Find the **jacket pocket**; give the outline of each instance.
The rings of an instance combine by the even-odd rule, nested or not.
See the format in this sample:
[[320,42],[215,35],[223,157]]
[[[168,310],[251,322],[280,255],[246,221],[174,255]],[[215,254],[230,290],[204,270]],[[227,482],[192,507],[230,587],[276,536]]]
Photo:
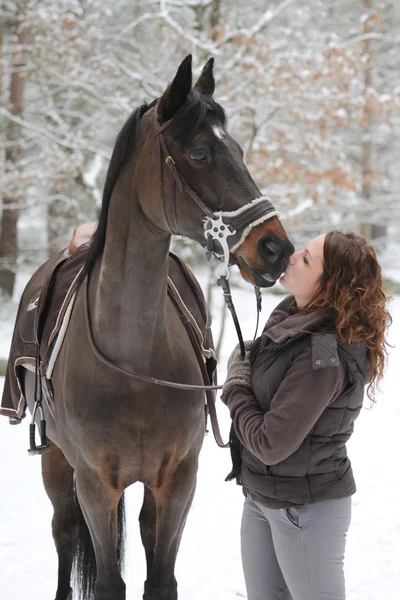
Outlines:
[[261,474],[266,475],[270,474],[270,466],[265,464],[254,455],[244,446],[242,446],[242,460],[251,471],[256,474]]

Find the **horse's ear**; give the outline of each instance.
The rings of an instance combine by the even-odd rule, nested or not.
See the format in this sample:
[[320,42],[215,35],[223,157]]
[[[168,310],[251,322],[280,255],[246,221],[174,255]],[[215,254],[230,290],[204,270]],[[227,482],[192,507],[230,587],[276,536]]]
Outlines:
[[200,92],[212,96],[215,89],[215,82],[213,72],[214,58],[210,58],[204,67],[200,76],[197,82],[194,87]]
[[158,108],[159,119],[162,123],[173,117],[176,112],[183,106],[192,87],[192,55],[188,55],[180,65],[175,76],[175,77],[162,96],[159,101]]

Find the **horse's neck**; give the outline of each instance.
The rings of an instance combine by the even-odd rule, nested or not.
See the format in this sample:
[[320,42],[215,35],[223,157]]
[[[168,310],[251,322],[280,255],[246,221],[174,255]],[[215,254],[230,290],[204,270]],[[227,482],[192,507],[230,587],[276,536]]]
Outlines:
[[166,315],[169,237],[163,237],[150,230],[137,202],[132,198],[129,202],[119,194],[117,189],[110,204],[105,248],[101,259],[95,267],[92,274],[89,298],[92,328],[96,344],[106,357],[119,365],[128,367],[134,363],[136,367],[144,369],[151,366],[154,357],[166,342]]

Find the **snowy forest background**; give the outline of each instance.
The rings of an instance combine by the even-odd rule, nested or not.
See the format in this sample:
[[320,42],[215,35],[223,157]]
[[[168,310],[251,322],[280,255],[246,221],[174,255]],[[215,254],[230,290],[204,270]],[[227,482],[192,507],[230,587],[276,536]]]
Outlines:
[[[387,291],[393,295],[390,360],[383,391],[372,411],[367,404],[349,446],[359,489],[353,501],[353,518],[346,553],[346,576],[349,600],[399,600],[400,540],[398,453],[400,418],[398,373],[400,361],[400,135],[400,0],[108,0],[0,0],[0,393],[19,298],[30,274],[53,252],[65,246],[76,224],[97,218],[107,166],[116,135],[134,107],[160,96],[186,54],[193,53],[194,80],[209,57],[215,56],[216,98],[228,112],[230,133],[243,145],[247,164],[260,189],[271,197],[293,242],[299,247],[305,240],[331,228],[353,229],[366,235],[377,248],[384,271]],[[57,569],[56,554],[51,536],[51,507],[41,484],[40,462],[27,457],[28,424],[10,428],[5,418],[0,419],[2,502],[0,506],[0,597],[32,598],[54,597]],[[182,598],[230,600],[246,597],[240,559],[239,529],[242,500],[240,489],[223,481],[230,468],[229,453],[218,449],[209,433],[201,453],[198,486],[178,559],[177,572]],[[193,265],[211,304],[214,320],[213,329],[219,352],[219,381],[223,381],[228,357],[237,340],[229,320],[224,333],[224,306],[219,289],[207,283],[216,280],[200,249],[186,240],[176,239],[173,246]],[[137,521],[142,495],[141,485],[128,489],[128,554],[126,580],[130,598],[141,598],[145,568]],[[253,336],[255,319],[252,290],[233,271],[234,297],[245,339]],[[279,285],[264,293],[263,322],[278,301],[271,294]],[[219,415],[225,440],[231,427],[227,409],[219,402]]]
[[[270,196],[284,216],[284,224],[295,243],[335,227],[357,229],[374,242],[388,271],[396,266],[396,245],[400,229],[400,32],[400,2],[384,0],[113,0],[2,0],[1,7],[0,54],[1,71],[0,190],[2,201],[0,240],[0,289],[3,297],[12,296],[19,269],[30,272],[52,252],[63,247],[77,224],[97,217],[106,170],[116,135],[133,108],[160,95],[186,53],[193,53],[195,77],[210,56],[216,57],[216,97],[227,111],[230,131],[245,149],[245,159],[259,187]],[[198,249],[179,239],[176,243],[189,261],[196,262]]]

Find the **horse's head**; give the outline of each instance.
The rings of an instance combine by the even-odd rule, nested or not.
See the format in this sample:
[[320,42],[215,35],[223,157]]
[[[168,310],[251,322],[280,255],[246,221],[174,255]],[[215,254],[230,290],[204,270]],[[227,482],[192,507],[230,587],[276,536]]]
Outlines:
[[[260,192],[243,162],[243,153],[238,143],[227,132],[225,114],[221,107],[213,98],[215,84],[213,74],[213,59],[208,60],[197,83],[192,87],[191,55],[181,63],[174,79],[153,108],[144,114],[141,120],[146,132],[145,144],[157,142],[157,174],[160,180],[159,196],[162,204],[144,203],[143,210],[150,221],[159,231],[184,235],[196,240],[211,252],[220,256],[229,256],[231,262],[237,264],[244,279],[260,287],[268,287],[274,284],[286,267],[290,256],[294,250],[272,204]],[[142,147],[141,158],[146,153]]]

